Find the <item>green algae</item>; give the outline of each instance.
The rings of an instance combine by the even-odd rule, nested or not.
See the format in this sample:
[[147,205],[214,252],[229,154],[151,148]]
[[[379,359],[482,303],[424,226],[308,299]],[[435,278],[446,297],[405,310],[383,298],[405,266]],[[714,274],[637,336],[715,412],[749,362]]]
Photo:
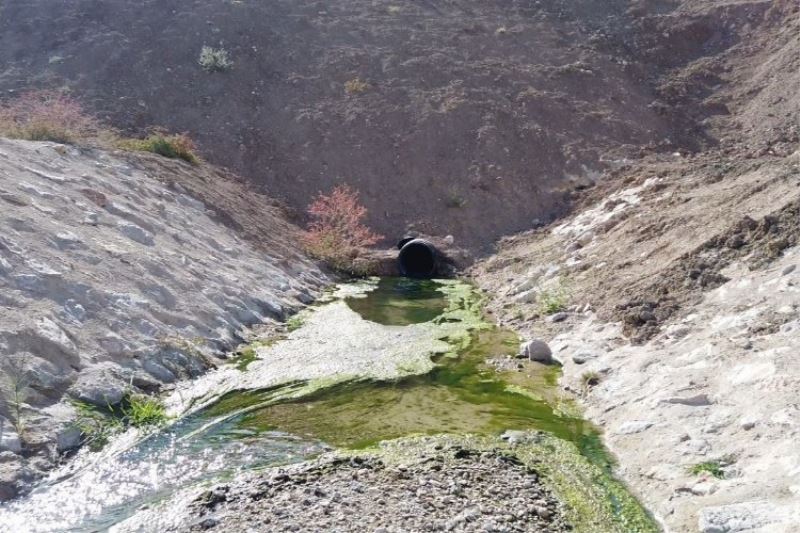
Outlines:
[[[451,434],[456,438],[496,444],[504,430],[536,430],[545,432],[516,451],[546,476],[548,485],[565,504],[567,517],[578,531],[639,532],[659,531],[650,517],[612,474],[613,464],[595,427],[583,419],[573,399],[564,397],[558,389],[559,368],[526,361],[518,364],[513,359],[520,341],[514,333],[488,324],[482,316],[483,296],[468,284],[457,281],[424,281],[394,280],[371,280],[339,297],[366,320],[389,326],[408,325],[429,329],[432,336],[446,342],[448,349],[432,356],[434,364],[432,370],[416,368],[401,369],[402,378],[377,380],[341,375],[258,390],[230,392],[202,415],[232,419],[239,430],[250,434],[276,430],[317,439],[350,451],[384,449],[387,442],[413,435]],[[509,363],[496,370],[487,359]]]
[[374,289],[362,295],[347,297],[345,301],[351,309],[359,314],[365,319],[385,325],[406,325],[422,323],[432,320],[445,311],[447,304],[444,293],[440,290],[441,283],[431,280],[412,280],[405,278],[382,278]]

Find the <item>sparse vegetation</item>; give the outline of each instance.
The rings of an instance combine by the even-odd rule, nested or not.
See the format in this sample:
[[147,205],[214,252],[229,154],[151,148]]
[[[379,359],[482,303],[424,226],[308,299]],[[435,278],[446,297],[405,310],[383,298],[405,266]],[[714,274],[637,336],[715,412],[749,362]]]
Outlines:
[[539,310],[541,314],[548,315],[554,314],[565,310],[567,306],[569,295],[568,290],[560,278],[554,286],[543,288],[539,291],[538,296]]
[[12,417],[11,421],[18,435],[22,438],[25,428],[22,408],[29,390],[30,381],[30,377],[28,373],[17,360],[9,360],[4,366],[2,375],[3,381],[1,390],[2,394],[2,399]]
[[461,208],[467,205],[467,200],[461,195],[456,191],[450,191],[446,200],[446,204],[448,208]]
[[152,428],[162,425],[168,421],[165,407],[161,401],[155,398],[139,394],[128,393],[118,405],[108,405],[102,408],[77,400],[73,402],[78,414],[76,425],[83,435],[83,443],[95,451],[101,449],[113,435],[120,433],[129,427],[144,428]]
[[359,203],[358,192],[345,185],[334,187],[329,196],[321,193],[308,208],[308,212],[312,219],[304,236],[304,243],[307,250],[313,256],[325,261],[334,269],[353,274],[356,270],[354,262],[366,247],[373,245],[384,237],[375,233],[362,223],[368,210]]
[[227,50],[222,47],[218,48],[214,48],[209,46],[203,46],[201,50],[198,62],[203,69],[208,72],[221,72],[229,70],[233,67],[233,62],[230,58]]
[[305,321],[304,317],[298,314],[293,316],[287,320],[286,324],[289,332],[294,331],[298,329],[302,326]]
[[49,141],[61,143],[74,144],[96,139],[102,130],[96,118],[87,113],[76,99],[62,92],[49,90],[38,90],[25,93],[4,103],[0,108],[0,134],[8,137],[36,141]]
[[365,92],[371,88],[371,86],[368,82],[364,81],[359,78],[355,78],[345,82],[344,87],[347,94],[359,94]]
[[599,373],[594,371],[585,371],[581,376],[581,382],[584,393],[589,391],[593,387],[599,384],[601,380],[601,377]]
[[168,158],[181,159],[192,164],[197,164],[200,160],[195,151],[196,149],[194,143],[186,133],[176,134],[169,134],[162,132],[155,132],[143,139],[125,139],[118,142],[119,147],[129,150],[136,151],[144,151],[154,153]]
[[725,476],[724,468],[734,462],[734,458],[731,456],[726,456],[721,459],[701,462],[688,467],[687,470],[690,474],[697,475],[707,474],[718,479],[723,479]]

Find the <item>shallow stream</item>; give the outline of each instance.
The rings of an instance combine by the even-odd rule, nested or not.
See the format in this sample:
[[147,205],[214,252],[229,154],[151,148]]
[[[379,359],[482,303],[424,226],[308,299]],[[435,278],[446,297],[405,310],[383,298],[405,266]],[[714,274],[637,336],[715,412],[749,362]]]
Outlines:
[[596,431],[578,416],[570,401],[560,397],[556,382],[559,369],[513,358],[519,345],[515,334],[485,322],[480,312],[480,296],[464,283],[385,278],[341,286],[327,298],[292,321],[285,337],[255,343],[234,361],[194,382],[183,384],[164,400],[175,417],[170,425],[146,436],[133,429],[115,438],[100,452],[84,450],[23,498],[0,507],[0,523],[9,531],[103,531],[173,496],[179,489],[230,478],[238,471],[302,461],[333,447],[359,448],[371,446],[380,441],[413,434],[457,433],[498,435],[509,429],[539,429],[575,445],[588,462],[607,471],[609,465]]

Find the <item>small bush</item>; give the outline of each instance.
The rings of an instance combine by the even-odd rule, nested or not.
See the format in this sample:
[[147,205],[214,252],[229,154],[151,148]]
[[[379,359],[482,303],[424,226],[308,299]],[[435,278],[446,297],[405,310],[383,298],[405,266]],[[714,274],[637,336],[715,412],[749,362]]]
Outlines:
[[96,451],[102,448],[113,435],[120,433],[129,427],[144,428],[152,428],[162,425],[167,422],[169,418],[166,413],[166,408],[159,399],[139,394],[132,394],[128,393],[118,405],[109,405],[105,408],[100,408],[90,404],[75,400],[73,404],[78,412],[78,416],[75,425],[81,432],[83,436],[83,444]]
[[359,203],[358,192],[345,185],[335,187],[329,195],[320,194],[308,208],[308,212],[312,219],[304,236],[304,243],[307,250],[312,256],[324,260],[335,269],[350,273],[356,273],[354,261],[365,248],[374,244],[384,237],[373,232],[362,223],[368,210]]
[[705,473],[709,474],[715,478],[722,479],[724,476],[721,463],[717,461],[706,461],[693,465],[688,468],[689,474],[698,475]]
[[229,70],[233,67],[233,63],[230,59],[228,52],[223,47],[215,48],[203,45],[198,62],[202,68],[208,72],[220,72]]
[[124,405],[120,408],[123,414],[123,419],[127,425],[137,428],[155,426],[161,425],[167,421],[166,407],[158,399],[142,395],[129,395],[127,399],[127,406]]
[[538,294],[539,310],[541,314],[548,315],[554,314],[565,310],[569,299],[569,295],[568,291],[562,282],[558,279],[558,283],[555,287],[543,288]]
[[344,83],[345,90],[347,94],[359,94],[365,92],[371,88],[371,86],[368,82],[364,81],[359,78],[355,78],[348,81]]
[[59,91],[39,90],[25,93],[3,104],[0,108],[0,134],[13,138],[37,141],[48,141],[71,144],[96,138],[101,130],[99,122],[85,111],[77,100]]
[[446,206],[449,208],[461,208],[466,206],[467,200],[456,191],[451,191],[448,195],[446,202]]
[[143,139],[127,139],[123,140],[118,143],[121,148],[130,150],[151,152],[169,158],[178,158],[193,164],[198,164],[199,158],[195,152],[195,147],[194,143],[186,133],[178,134],[168,134],[160,132],[156,132]]
[[725,477],[724,467],[728,466],[734,463],[737,458],[733,455],[726,455],[719,459],[702,462],[690,466],[686,469],[690,474],[697,475],[708,474],[716,478],[721,479]]

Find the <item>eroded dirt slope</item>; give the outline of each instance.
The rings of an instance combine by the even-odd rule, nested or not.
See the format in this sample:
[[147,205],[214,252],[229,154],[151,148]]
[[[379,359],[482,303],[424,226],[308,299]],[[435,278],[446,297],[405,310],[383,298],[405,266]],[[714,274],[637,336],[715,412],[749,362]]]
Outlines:
[[[157,124],[194,135],[211,161],[233,168],[301,211],[316,192],[344,180],[359,188],[370,210],[371,224],[391,238],[401,235],[409,224],[426,233],[455,236],[458,242],[483,251],[499,236],[523,230],[565,212],[573,190],[588,185],[608,166],[649,151],[697,150],[717,141],[702,120],[729,112],[724,96],[708,102],[726,84],[723,54],[761,32],[771,2],[597,1],[492,1],[404,2],[351,0],[335,2],[273,0],[257,2],[151,0],[142,2],[77,0],[69,2],[5,0],[0,11],[0,89],[13,90],[42,86],[67,86],[115,125],[132,132]],[[235,65],[229,72],[207,73],[197,63],[202,45],[225,47]],[[705,62],[682,71],[699,57]]]

